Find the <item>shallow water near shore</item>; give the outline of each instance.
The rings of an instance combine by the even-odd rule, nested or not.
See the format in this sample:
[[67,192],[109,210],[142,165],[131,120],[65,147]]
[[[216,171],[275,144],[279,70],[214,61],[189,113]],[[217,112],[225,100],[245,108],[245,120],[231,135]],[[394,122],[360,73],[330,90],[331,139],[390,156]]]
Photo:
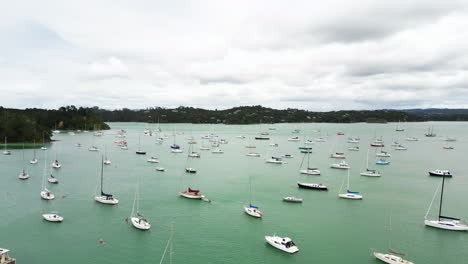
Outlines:
[[[0,247],[9,249],[19,263],[70,263],[159,263],[173,226],[173,263],[380,263],[371,254],[371,248],[383,251],[389,247],[407,253],[405,258],[416,263],[457,263],[468,258],[468,232],[453,232],[426,227],[422,221],[441,178],[428,176],[428,170],[449,169],[455,176],[445,181],[444,214],[468,220],[468,149],[468,122],[400,123],[405,132],[395,132],[396,124],[285,124],[263,125],[217,125],[161,124],[162,133],[170,137],[161,144],[156,144],[156,136],[143,136],[144,128],[155,130],[159,125],[140,123],[109,123],[112,129],[104,132],[102,137],[93,136],[93,132],[55,135],[47,151],[37,150],[38,164],[30,165],[33,149],[23,149],[14,149],[12,155],[1,155]],[[341,160],[328,158],[332,152],[345,152],[350,167],[351,190],[361,192],[365,198],[360,201],[339,199],[337,195],[347,172],[329,168],[330,164]],[[303,139],[325,137],[327,141],[313,143],[310,164],[323,172],[321,176],[300,175],[299,170],[303,157],[297,148],[304,143],[286,140],[296,135]],[[132,209],[135,185],[140,180],[140,210],[153,225],[150,231],[139,231],[125,221]],[[115,195],[121,201],[116,207],[95,203],[93,196],[98,188],[101,158],[106,149],[112,164],[104,167],[104,191]],[[264,236],[271,234],[291,237],[301,250],[291,256],[274,248],[265,243]],[[59,179],[59,185],[46,185],[58,198],[52,201],[41,200],[40,195],[45,160],[49,172]],[[368,146],[373,140],[382,137],[385,142],[384,149],[392,154],[389,166],[374,166],[376,149]],[[210,143],[200,138],[211,133],[228,140],[228,144],[220,144],[223,155],[199,150],[200,145]],[[177,192],[190,187],[201,190],[211,202],[184,199]],[[366,155],[369,148],[371,166],[382,171],[382,177],[374,178],[358,175],[366,166]],[[328,192],[297,189],[297,180],[329,185]],[[249,203],[249,199],[263,211],[264,218],[256,219],[245,214],[242,206]],[[43,221],[41,211],[57,211],[66,218],[62,224]],[[121,150],[115,143],[118,128],[127,130],[128,150]],[[295,155],[283,165],[265,163],[266,158],[284,154]],[[193,149],[201,153],[201,158],[187,158],[189,137],[197,141]],[[282,197],[291,195],[304,198],[303,204],[283,203]],[[169,146],[176,131],[175,141],[185,150],[180,154],[171,153]],[[32,177],[20,182],[18,175],[24,166]],[[395,140],[409,148],[405,151],[394,150],[390,144]],[[252,138],[267,130],[271,140],[257,141]],[[446,136],[457,138],[457,142],[449,142],[454,150],[444,150]],[[60,170],[52,170],[50,164],[56,158],[63,164]],[[423,135],[431,125],[438,137],[428,138]],[[139,139],[147,155],[135,155]],[[346,143],[349,136],[360,137],[360,144]],[[160,164],[146,163],[150,156],[159,157]],[[185,174],[185,167],[197,168],[197,174]],[[262,157],[247,157],[249,151],[261,152]],[[361,151],[347,151],[348,146],[358,145]],[[430,213],[433,218],[437,213],[437,200]],[[404,141],[410,135],[420,139],[415,142]],[[100,148],[99,152],[87,151],[93,145]],[[156,166],[165,167],[165,172],[154,171]],[[249,144],[256,144],[256,149],[244,148]],[[293,129],[300,129],[300,134],[292,134]],[[391,232],[387,231],[391,215]],[[336,132],[344,132],[345,136],[338,136]],[[279,147],[272,147],[269,143],[277,143]],[[168,256],[163,263],[169,263]]]

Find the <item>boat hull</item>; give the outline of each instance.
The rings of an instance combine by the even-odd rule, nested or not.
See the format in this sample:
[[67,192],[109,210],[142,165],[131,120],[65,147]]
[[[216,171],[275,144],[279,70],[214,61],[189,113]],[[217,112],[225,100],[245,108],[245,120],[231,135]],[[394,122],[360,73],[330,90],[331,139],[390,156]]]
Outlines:
[[302,183],[298,182],[297,184],[299,188],[311,189],[316,190],[326,191],[329,189],[325,186],[320,184],[306,183]]
[[428,226],[441,229],[456,231],[468,231],[468,225],[462,224],[455,221],[449,221],[429,220],[425,220],[424,222],[426,226]]
[[42,214],[43,219],[50,222],[61,222],[65,219],[61,216],[56,214],[48,213],[44,213],[46,214]]
[[255,208],[247,207],[249,206],[244,206],[244,212],[253,217],[260,218],[263,216],[263,213],[259,210]]
[[385,254],[377,252],[374,252],[373,255],[378,259],[386,263],[391,264],[414,264],[414,263],[403,259],[403,258],[393,255],[389,254]]
[[363,199],[363,196],[358,194],[346,193],[342,194],[339,194],[339,197],[342,198],[346,199],[359,200]]
[[98,202],[104,204],[115,205],[119,203],[119,200],[115,198],[110,199],[106,199],[108,198],[104,196],[95,196],[94,198],[96,202]]
[[184,192],[179,192],[179,194],[183,197],[190,199],[200,199],[204,198],[204,195],[199,195],[201,194],[196,195],[192,193]]
[[279,237],[269,236],[265,236],[265,240],[272,246],[278,249],[291,254],[294,253],[298,252],[300,250],[296,247],[298,246],[294,246],[287,248],[283,245],[279,243],[281,242],[278,240],[282,238]]
[[137,217],[131,217],[130,219],[133,226],[138,229],[143,230],[149,230],[151,227],[151,225],[147,222],[143,220],[141,222],[140,219]]

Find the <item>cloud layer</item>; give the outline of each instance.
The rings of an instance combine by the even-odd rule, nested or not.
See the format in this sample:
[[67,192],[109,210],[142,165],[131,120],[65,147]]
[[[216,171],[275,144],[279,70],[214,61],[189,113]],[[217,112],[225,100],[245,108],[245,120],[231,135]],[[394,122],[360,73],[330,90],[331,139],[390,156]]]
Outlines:
[[468,27],[468,3],[464,1],[412,0],[377,1],[369,0],[341,1],[331,0],[319,3],[315,1],[116,1],[31,1],[7,1],[0,5],[0,92],[0,105],[8,107],[42,107],[53,108],[70,104],[111,108],[141,108],[152,106],[176,107],[180,105],[210,108],[227,108],[233,106],[259,104],[276,108],[294,107],[313,110],[364,109],[429,107],[468,107],[468,35],[464,33]]

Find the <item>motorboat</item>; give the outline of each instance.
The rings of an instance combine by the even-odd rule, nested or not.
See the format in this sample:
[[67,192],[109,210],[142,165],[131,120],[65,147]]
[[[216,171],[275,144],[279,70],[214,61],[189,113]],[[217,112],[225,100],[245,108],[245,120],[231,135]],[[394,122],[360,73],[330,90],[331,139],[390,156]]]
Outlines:
[[303,143],[306,145],[312,145],[316,143],[312,140],[308,139]]
[[247,156],[255,157],[259,157],[262,155],[260,153],[254,152],[250,152],[245,155]]
[[353,151],[358,151],[361,149],[357,146],[352,146],[354,147],[348,147],[348,150]]
[[429,175],[432,176],[437,176],[448,177],[452,177],[452,175],[450,171],[446,170],[442,170],[436,169],[437,170],[429,171]]
[[128,146],[126,145],[125,145],[121,147],[121,150],[128,150]]
[[196,169],[192,168],[185,168],[185,171],[188,173],[195,173],[198,171]]
[[183,153],[183,150],[179,148],[177,149],[171,149],[171,152],[174,153]]
[[283,154],[285,155],[281,155],[281,157],[286,158],[293,158],[294,156],[290,154]]
[[418,138],[414,137],[408,137],[407,136],[406,141],[418,141]]
[[447,149],[451,150],[455,148],[452,146],[443,146],[443,149]]
[[331,154],[330,158],[331,157],[332,158],[345,159],[346,157],[344,153],[336,152],[338,153],[335,153]]
[[355,144],[360,142],[360,139],[358,138],[348,138],[348,141],[346,142],[350,143],[354,143]]
[[205,196],[201,194],[199,190],[194,190],[189,187],[187,190],[188,191],[179,191],[179,194],[184,197],[186,198],[193,199],[201,199],[205,197]]
[[45,200],[51,200],[55,199],[55,195],[46,188],[44,188],[40,193],[41,198]]
[[300,138],[297,136],[293,137],[292,137],[287,140],[290,141],[294,141],[295,142],[300,141]]
[[158,171],[165,171],[165,168],[161,167],[156,167],[155,170]]
[[308,169],[300,170],[301,175],[302,174],[313,175],[319,175],[321,174],[320,170],[317,169],[319,168],[306,168]]
[[395,150],[407,150],[407,147],[404,146],[400,144],[401,145],[396,146]]
[[377,157],[391,157],[391,154],[385,151],[381,151],[381,152],[376,154]]
[[276,143],[270,143],[269,146],[273,147],[277,147],[280,146]]
[[320,190],[328,190],[328,187],[319,183],[309,183],[297,182],[298,187],[301,188],[309,189]]
[[289,196],[287,197],[283,197],[283,201],[287,202],[302,203],[303,201],[303,199],[302,198],[298,198],[293,196]]
[[289,237],[281,237],[274,235],[272,236],[265,236],[265,239],[269,244],[278,249],[288,253],[295,253],[299,251],[298,247],[295,244]]
[[42,218],[43,216],[44,220],[51,222],[62,222],[64,219],[65,218],[61,216],[56,213],[44,213],[43,215],[42,213]]
[[259,207],[255,206],[251,204],[247,205],[249,206],[244,206],[244,211],[249,215],[254,217],[261,218],[263,215],[262,211],[259,210]]
[[271,158],[266,160],[267,163],[279,164],[283,164],[284,162],[281,158],[272,156]]
[[8,253],[10,250],[2,248],[0,248],[0,263],[3,264],[14,264],[16,263],[16,259],[9,256]]
[[330,166],[331,168],[340,169],[349,169],[351,168],[344,160],[339,163],[335,164],[331,164]]
[[219,149],[214,149],[216,150],[212,150],[211,153],[216,154],[222,154],[225,152],[223,150]]
[[158,158],[151,156],[148,160],[147,158],[147,162],[152,163],[159,163],[160,162]]
[[240,136],[236,136],[236,138],[243,139],[247,138],[243,135],[238,135]]
[[375,143],[371,143],[370,146],[373,147],[384,147],[384,144],[383,143],[373,142]]

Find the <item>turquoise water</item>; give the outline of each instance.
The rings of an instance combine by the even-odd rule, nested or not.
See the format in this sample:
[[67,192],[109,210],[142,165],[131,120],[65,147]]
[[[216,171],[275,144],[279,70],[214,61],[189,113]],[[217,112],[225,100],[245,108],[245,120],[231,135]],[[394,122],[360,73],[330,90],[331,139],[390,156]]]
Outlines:
[[[54,136],[58,141],[49,145],[48,151],[36,150],[40,163],[29,165],[34,150],[24,150],[25,161],[20,149],[14,150],[11,156],[0,155],[1,216],[0,229],[0,247],[8,248],[19,263],[159,263],[170,233],[171,224],[174,228],[173,263],[380,263],[370,255],[373,248],[383,251],[391,244],[391,248],[408,253],[406,258],[416,263],[460,263],[468,258],[468,233],[446,231],[425,227],[423,220],[435,190],[441,183],[440,178],[428,176],[427,171],[434,169],[450,169],[455,177],[446,180],[444,214],[468,220],[468,181],[466,159],[468,122],[433,122],[429,123],[404,123],[405,132],[395,132],[396,124],[291,124],[230,126],[218,125],[162,124],[162,133],[169,136],[162,145],[155,144],[156,136],[143,136],[144,128],[156,129],[157,125],[138,123],[109,123],[113,130],[105,131],[104,137],[95,137],[92,133],[62,134]],[[392,154],[390,165],[378,167],[383,175],[377,179],[358,175],[365,167],[368,146],[375,136],[384,138],[386,145],[385,149]],[[321,176],[300,175],[298,171],[303,157],[297,148],[303,143],[287,141],[295,128],[301,129],[299,137],[315,138],[328,136],[327,142],[312,144],[311,164],[323,171]],[[329,164],[341,161],[329,158],[330,153],[344,151],[351,166],[351,189],[362,192],[365,198],[361,201],[338,199],[337,193],[348,172],[329,168]],[[198,143],[195,147],[197,151],[202,142],[201,136],[213,133],[228,140],[228,144],[220,144],[225,154],[213,154],[209,151],[200,151],[203,156],[199,159],[187,159],[188,140],[192,135]],[[39,195],[46,155],[48,172],[55,155],[62,162],[62,168],[54,172],[61,182],[57,185],[47,187],[60,198],[52,201],[43,201]],[[104,168],[105,192],[114,194],[121,202],[116,206],[101,205],[92,200],[98,185],[101,159],[105,148],[113,164]],[[151,230],[145,232],[136,229],[123,220],[131,213],[136,180],[141,181],[140,194],[140,209],[152,224]],[[291,237],[301,250],[292,256],[266,245],[263,236],[273,234]],[[264,219],[256,219],[245,214],[242,205],[250,203],[249,178],[252,182],[252,202],[264,211]],[[177,192],[189,186],[201,190],[212,202],[184,199]],[[327,184],[329,192],[321,192],[297,189],[297,180]],[[65,218],[64,223],[48,223],[41,218],[41,211],[59,211]],[[128,151],[122,150],[114,144],[117,129],[127,129]],[[294,154],[287,164],[280,165],[264,163],[267,156],[286,154]],[[347,151],[347,136],[360,136],[360,152]],[[169,145],[173,143],[173,130],[178,132],[176,142],[186,150],[181,154],[170,153]],[[252,137],[274,126],[270,141],[254,141]],[[303,204],[285,203],[280,199],[288,194],[304,198]],[[445,136],[455,137],[459,141],[451,143],[455,150],[443,150]],[[390,145],[395,138],[408,147],[408,151],[395,151]],[[16,178],[24,165],[32,177],[25,182]],[[426,139],[423,135],[429,126],[433,126],[439,137]],[[135,155],[140,137],[142,149],[148,152],[147,156]],[[145,162],[149,156],[157,156],[162,163],[156,165]],[[263,154],[260,158],[244,156],[249,150]],[[197,174],[186,174],[183,169],[188,166],[196,168]],[[100,153],[87,151],[92,144],[101,147]],[[408,142],[403,139],[409,136],[419,137],[419,142]],[[166,167],[166,172],[155,172],[155,166]],[[370,160],[375,162],[375,149],[371,148]],[[246,149],[245,145],[255,143],[257,149]],[[430,215],[436,215],[437,207],[435,203]],[[278,143],[279,147],[268,146],[271,142]],[[245,135],[247,139],[238,139],[237,135]],[[387,232],[391,215],[391,232]],[[346,136],[336,135],[341,130]],[[74,146],[78,141],[83,147]],[[168,257],[163,263],[169,263]]]

